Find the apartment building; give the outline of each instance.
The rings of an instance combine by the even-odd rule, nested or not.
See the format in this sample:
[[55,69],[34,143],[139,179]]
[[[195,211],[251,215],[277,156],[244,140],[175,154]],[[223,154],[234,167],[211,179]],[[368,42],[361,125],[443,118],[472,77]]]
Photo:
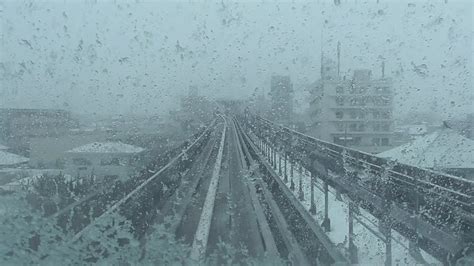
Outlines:
[[355,70],[351,78],[340,77],[338,67],[330,60],[325,60],[321,74],[322,78],[313,84],[312,99],[310,103],[310,115],[311,119],[310,134],[317,138],[356,149],[371,153],[378,153],[392,148],[393,124],[393,92],[391,79],[387,78],[374,79],[370,70],[361,69]]

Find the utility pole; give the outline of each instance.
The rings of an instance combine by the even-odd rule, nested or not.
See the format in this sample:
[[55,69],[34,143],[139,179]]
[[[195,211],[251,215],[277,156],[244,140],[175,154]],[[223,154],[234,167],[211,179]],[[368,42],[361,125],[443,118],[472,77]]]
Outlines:
[[347,123],[344,122],[344,147],[347,147]]

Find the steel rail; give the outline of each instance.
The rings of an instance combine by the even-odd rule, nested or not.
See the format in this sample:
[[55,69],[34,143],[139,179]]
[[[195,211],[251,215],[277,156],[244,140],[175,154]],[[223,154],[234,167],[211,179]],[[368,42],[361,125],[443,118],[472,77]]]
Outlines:
[[[330,240],[328,236],[324,232],[322,228],[316,223],[309,213],[308,213],[286,185],[277,175],[272,168],[268,163],[257,151],[258,150],[254,143],[246,133],[242,129],[242,134],[247,143],[248,147],[253,150],[257,161],[265,168],[272,178],[276,183],[285,197],[290,201],[296,212],[300,214],[302,219],[309,227],[318,240],[318,242],[326,252],[327,255],[333,260],[334,264],[339,265],[347,265],[349,264],[347,260]],[[324,262],[319,261],[320,264]]]
[[[473,203],[474,196],[468,194],[474,193],[473,189],[474,185],[474,181],[466,180],[446,174],[434,172],[427,169],[418,168],[411,166],[405,165],[368,154],[363,152],[340,146],[310,137],[308,136],[280,125],[275,124],[263,118],[256,118],[262,120],[269,128],[278,127],[284,129],[293,134],[303,136],[303,140],[309,144],[319,146],[316,148],[321,148],[319,142],[323,143],[325,145],[334,146],[358,154],[362,154],[366,156],[370,156],[374,161],[378,160],[384,162],[384,164],[378,165],[346,154],[344,158],[349,160],[352,159],[357,162],[364,164],[369,164],[382,170],[382,171],[386,169],[390,176],[389,182],[393,182],[391,179],[401,182],[409,183],[407,181],[400,178],[400,177],[404,177],[413,181],[412,184],[423,190],[429,190],[429,194],[433,194],[433,188],[435,191],[436,195],[440,196],[453,204],[453,207],[463,206],[460,211],[470,210],[470,209],[474,208]],[[413,168],[420,170],[424,175],[433,174],[440,175],[455,181],[464,182],[465,186],[472,188],[469,192],[458,191],[448,187],[425,180],[422,178],[415,178],[405,173],[400,172],[393,169],[395,166]],[[339,152],[329,147],[324,147],[325,151],[330,151],[334,153],[334,155],[327,154],[333,156],[335,160],[340,160],[343,155]],[[447,196],[443,192],[452,195],[456,195],[462,199],[454,198]],[[393,163],[394,167],[388,169],[386,165],[389,162]],[[353,166],[359,166],[361,165],[353,163]],[[465,213],[464,217],[469,217],[469,215]]]
[[214,211],[214,207],[217,190],[217,188],[219,181],[222,159],[228,124],[226,118],[221,116],[222,119],[224,119],[224,126],[218,152],[215,166],[213,170],[211,179],[204,203],[202,211],[196,231],[191,250],[190,256],[191,260],[195,261],[199,261],[204,255],[206,251],[208,242],[211,223],[211,219]]

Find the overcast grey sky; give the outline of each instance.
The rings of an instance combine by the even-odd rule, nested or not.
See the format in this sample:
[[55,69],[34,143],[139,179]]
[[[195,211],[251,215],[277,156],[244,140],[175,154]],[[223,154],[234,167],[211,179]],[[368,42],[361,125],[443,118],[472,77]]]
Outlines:
[[473,5],[471,1],[430,1],[426,0],[402,1],[373,0],[369,1],[342,0],[341,6],[335,6],[332,0],[284,2],[262,1],[223,2],[203,1],[184,2],[140,1],[75,1],[42,2],[26,1],[0,1],[1,26],[0,91],[0,104],[7,107],[62,108],[81,113],[158,113],[177,106],[178,96],[184,94],[191,83],[198,85],[202,94],[212,97],[247,97],[257,88],[267,94],[271,73],[292,75],[301,111],[309,100],[301,88],[319,78],[321,44],[326,55],[335,57],[337,40],[342,44],[342,71],[348,75],[355,68],[370,68],[376,77],[380,75],[381,58],[386,60],[386,74],[394,78],[396,95],[395,115],[412,110],[426,111],[435,108],[443,117],[472,112],[474,99],[472,81],[473,60]]

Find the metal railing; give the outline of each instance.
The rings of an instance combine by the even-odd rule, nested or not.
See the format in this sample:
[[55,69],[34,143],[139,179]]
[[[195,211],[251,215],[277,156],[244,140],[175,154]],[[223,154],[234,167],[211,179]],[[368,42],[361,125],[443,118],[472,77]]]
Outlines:
[[472,248],[474,241],[474,181],[450,175],[416,167],[381,158],[374,155],[317,139],[295,131],[260,117],[248,115],[238,118],[253,137],[255,142],[270,153],[279,153],[289,160],[300,164],[310,171],[313,176],[321,178],[326,184],[335,188],[338,192],[346,194],[354,205],[363,207],[380,220],[385,235],[389,235],[392,229],[397,231],[401,234],[433,256],[446,263],[455,258],[467,248]]

